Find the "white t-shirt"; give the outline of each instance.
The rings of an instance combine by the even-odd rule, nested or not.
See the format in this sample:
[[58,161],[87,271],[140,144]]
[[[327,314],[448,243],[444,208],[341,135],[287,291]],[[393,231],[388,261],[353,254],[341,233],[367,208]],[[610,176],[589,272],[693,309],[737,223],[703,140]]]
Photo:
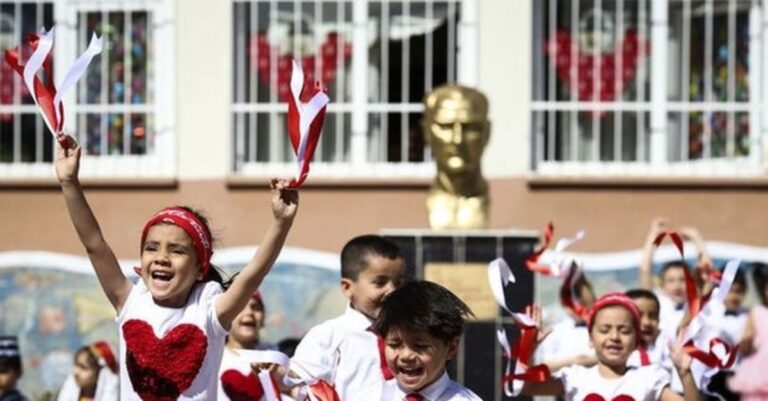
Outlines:
[[564,399],[568,401],[581,401],[595,398],[594,396],[587,398],[592,394],[600,395],[604,400],[613,400],[622,395],[632,398],[621,398],[621,401],[652,401],[659,400],[664,388],[668,386],[670,381],[670,375],[665,369],[658,365],[652,365],[636,368],[629,368],[621,378],[609,379],[602,377],[598,371],[598,365],[588,368],[578,365],[574,365],[560,370],[559,376],[565,390]]
[[348,306],[343,315],[326,321],[310,329],[298,345],[291,361],[291,369],[316,379],[323,379],[334,386],[341,400],[349,400],[353,396],[368,388],[380,388],[385,380],[382,370],[382,361],[380,357],[378,337],[369,330],[371,323],[367,317]]
[[[423,401],[483,401],[475,393],[450,379],[445,371],[444,373],[434,382],[417,393],[423,397]],[[350,401],[405,401],[407,396],[410,392],[403,390],[396,380],[388,380],[379,387],[372,387],[351,398]]]
[[561,321],[554,325],[552,331],[537,349],[536,354],[536,358],[537,363],[542,363],[562,360],[579,356],[594,356],[595,352],[590,343],[589,334],[586,325],[577,325],[577,322],[569,316],[565,316]]
[[671,298],[659,291],[654,292],[659,300],[660,308],[659,318],[660,322],[659,326],[661,332],[668,338],[676,338],[677,330],[685,314],[687,305],[685,304],[676,304]]
[[120,401],[215,400],[217,383],[216,379],[222,356],[227,330],[221,326],[215,311],[215,301],[222,291],[221,286],[215,282],[195,284],[185,305],[180,308],[169,308],[156,305],[144,282],[140,281],[133,286],[117,319],[119,333],[120,365]]

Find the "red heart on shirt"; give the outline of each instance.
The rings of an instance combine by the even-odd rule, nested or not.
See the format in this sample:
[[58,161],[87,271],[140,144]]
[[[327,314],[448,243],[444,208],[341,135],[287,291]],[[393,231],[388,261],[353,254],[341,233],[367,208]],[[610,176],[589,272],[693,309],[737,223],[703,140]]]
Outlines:
[[[601,395],[593,393],[591,393],[585,397],[583,401],[605,401],[605,400]],[[630,396],[625,394],[621,394],[611,399],[611,401],[635,401],[635,399],[634,398]]]
[[156,337],[151,326],[144,321],[133,319],[126,322],[123,326],[123,334],[126,345],[126,366],[134,390],[143,401],[173,401],[178,399],[179,395],[188,389],[198,374],[204,360],[207,347],[207,339],[202,330],[193,324],[180,324],[160,339]]
[[251,371],[247,376],[237,370],[231,369],[224,372],[220,378],[224,392],[228,396],[231,401],[256,401],[261,399],[264,394],[264,392],[258,377]]

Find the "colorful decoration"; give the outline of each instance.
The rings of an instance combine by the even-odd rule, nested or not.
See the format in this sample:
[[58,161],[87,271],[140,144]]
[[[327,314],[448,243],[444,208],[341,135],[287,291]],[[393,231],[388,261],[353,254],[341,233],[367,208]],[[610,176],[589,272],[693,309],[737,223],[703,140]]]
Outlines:
[[[251,49],[250,54],[251,64],[258,72],[259,78],[265,86],[269,86],[272,80],[271,67],[271,61],[274,57],[277,61],[277,91],[280,101],[288,101],[290,94],[290,82],[293,54],[280,55],[278,47],[270,44],[266,34],[257,34],[251,41]],[[341,50],[343,64],[351,58],[352,50],[351,44],[346,42],[339,43],[339,33],[332,32],[327,35],[324,43],[320,45],[319,54],[322,62],[319,80],[327,85],[335,81],[339,58],[338,50]],[[301,67],[305,72],[305,83],[310,85],[317,79],[314,75],[317,61],[315,54],[301,56],[300,62]]]
[[[73,87],[83,74],[93,58],[102,51],[103,40],[94,34],[86,51],[73,64],[68,70],[58,87],[53,83],[52,60],[51,52],[54,39],[54,29],[48,32],[42,27],[39,35],[28,35],[24,41],[34,52],[22,67],[21,62],[20,48],[5,51],[5,58],[8,63],[18,74],[24,78],[24,82],[40,110],[44,120],[54,137],[62,132],[64,121],[64,110],[62,99],[66,92]],[[46,80],[45,84],[37,74],[42,69]]]
[[[570,34],[563,30],[558,30],[554,37],[547,42],[545,51],[549,56],[554,58],[557,77],[564,82],[571,92],[576,94],[579,101],[596,101],[609,102],[615,100],[618,94],[622,93],[634,76],[641,59],[648,51],[648,44],[633,30],[626,31],[622,40],[617,42],[614,51],[596,54],[583,52],[579,45],[572,40]],[[593,117],[604,117],[607,111],[592,111]],[[597,70],[601,81],[595,82]]]

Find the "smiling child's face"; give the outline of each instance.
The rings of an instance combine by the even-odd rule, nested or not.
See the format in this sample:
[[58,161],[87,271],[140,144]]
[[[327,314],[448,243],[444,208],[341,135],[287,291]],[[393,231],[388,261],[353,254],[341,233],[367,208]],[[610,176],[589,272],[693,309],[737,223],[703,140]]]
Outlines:
[[447,342],[426,332],[411,333],[396,329],[391,329],[385,337],[385,356],[390,369],[401,387],[407,392],[417,392],[436,381],[444,372],[446,363],[454,358],[458,349],[459,337]]
[[590,341],[596,352],[598,362],[605,365],[613,368],[625,366],[630,353],[636,348],[637,340],[637,335],[631,313],[623,307],[619,306],[607,306],[598,311],[594,318],[590,334]]

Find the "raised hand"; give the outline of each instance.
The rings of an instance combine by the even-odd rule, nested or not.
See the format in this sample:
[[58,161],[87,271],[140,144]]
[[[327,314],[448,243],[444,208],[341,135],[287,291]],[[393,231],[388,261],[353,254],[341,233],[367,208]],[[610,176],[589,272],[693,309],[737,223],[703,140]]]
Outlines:
[[295,216],[298,208],[299,200],[298,190],[289,188],[289,181],[284,179],[272,179],[270,183],[270,187],[273,193],[272,198],[272,206],[273,214],[276,220],[290,223]]
[[530,316],[535,323],[537,330],[537,335],[536,342],[537,346],[547,338],[553,329],[552,327],[542,328],[542,314],[540,305],[533,304],[526,307],[525,312],[526,315]]
[[64,134],[60,134],[56,137],[58,143],[55,160],[55,169],[58,181],[62,184],[73,183],[78,183],[79,164],[81,153],[81,148],[70,135]]
[[690,369],[693,359],[684,349],[684,343],[685,327],[681,327],[677,335],[676,341],[669,343],[670,358],[681,377],[690,371]]

